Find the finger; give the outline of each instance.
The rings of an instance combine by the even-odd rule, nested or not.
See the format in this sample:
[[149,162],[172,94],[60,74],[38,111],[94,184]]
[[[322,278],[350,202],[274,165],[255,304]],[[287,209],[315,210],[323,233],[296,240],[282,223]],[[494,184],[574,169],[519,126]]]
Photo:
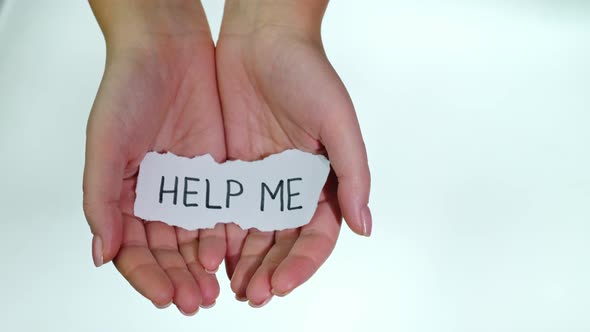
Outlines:
[[186,315],[192,315],[197,312],[202,300],[199,287],[193,276],[189,271],[187,267],[184,259],[179,252],[175,229],[171,226],[160,222],[147,222],[145,227],[149,246],[158,263],[166,273],[174,286],[174,297],[173,301],[181,312]]
[[248,284],[246,292],[250,305],[254,307],[260,307],[265,305],[272,298],[271,278],[274,272],[279,265],[287,256],[299,236],[299,229],[291,229],[275,233],[275,243],[266,255],[260,266],[256,271]]
[[365,146],[353,104],[343,85],[340,89],[332,92],[333,97],[327,99],[333,101],[341,101],[331,103],[331,108],[321,125],[320,138],[325,147],[330,159],[331,165],[338,179],[338,198],[343,215],[349,227],[356,233],[361,235],[370,236],[372,229],[372,219],[370,210],[368,206],[370,187],[370,174]]
[[144,226],[141,221],[133,217],[126,215],[123,219],[124,236],[121,248],[118,254],[114,260],[114,264],[119,271],[139,293],[147,298],[159,307],[164,307],[171,303],[174,293],[174,289],[171,281],[155,259],[148,247]]
[[190,231],[180,228],[176,228],[176,230],[179,246],[179,250],[184,259],[187,266],[200,288],[202,299],[201,307],[206,308],[213,306],[220,292],[219,284],[215,275],[206,272],[204,268],[198,260],[199,240],[199,230],[194,230]]
[[330,255],[335,246],[340,229],[341,222],[341,217],[335,200],[320,202],[310,224],[302,227],[300,235],[286,258],[280,264],[274,272],[271,278],[271,286],[273,295],[283,296],[289,293],[294,289],[305,282],[314,274]]
[[133,174],[128,178],[123,181],[123,182],[119,206],[122,214],[125,215],[125,214],[133,216],[134,214],[134,205],[136,197],[136,191],[137,177]]
[[251,230],[246,237],[240,258],[237,264],[230,283],[232,291],[236,294],[236,298],[240,300],[246,300],[246,288],[252,276],[260,265],[268,251],[272,247],[274,240],[274,232],[263,232],[256,230]]
[[237,225],[233,223],[225,224],[226,234],[226,251],[225,264],[227,276],[231,280],[233,275],[241,254],[244,242],[249,231],[243,229]]
[[199,244],[198,257],[201,264],[208,273],[215,273],[218,269],[225,255],[226,251],[225,226],[221,222],[212,229],[204,229],[199,232]]
[[98,266],[110,261],[114,258],[119,250],[122,239],[122,215],[119,204],[126,163],[125,154],[121,149],[117,135],[113,135],[114,130],[108,130],[110,120],[105,115],[93,111],[89,120],[87,130],[86,152],[83,185],[83,206],[85,215],[93,234],[92,249],[94,264]]

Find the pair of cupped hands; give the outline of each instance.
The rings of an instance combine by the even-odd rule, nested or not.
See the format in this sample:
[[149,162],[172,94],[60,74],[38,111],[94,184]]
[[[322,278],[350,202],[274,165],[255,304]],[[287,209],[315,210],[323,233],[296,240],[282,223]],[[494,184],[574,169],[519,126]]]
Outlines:
[[[320,35],[321,20],[328,1],[317,0],[296,2],[278,1],[227,1],[217,46],[213,41],[202,6],[196,1],[169,0],[131,1],[90,0],[91,6],[107,41],[106,69],[88,121],[84,189],[84,210],[93,235],[92,247],[94,263],[99,266],[111,261],[136,290],[161,308],[173,303],[187,316],[214,305],[221,289],[215,274],[223,260],[236,298],[256,307],[266,304],[273,295],[284,296],[311,277],[332,252],[338,238],[342,216],[355,233],[370,236],[372,221],[368,205],[370,178],[365,148],[354,108],[346,89],[325,55]],[[237,159],[251,161],[292,148],[328,155],[333,169],[320,197],[316,211],[310,223],[300,228],[274,232],[241,229],[236,224],[218,224],[214,229],[186,230],[159,222],[144,222],[132,214],[139,163],[148,151],[168,152],[189,157],[210,153],[217,162]]]

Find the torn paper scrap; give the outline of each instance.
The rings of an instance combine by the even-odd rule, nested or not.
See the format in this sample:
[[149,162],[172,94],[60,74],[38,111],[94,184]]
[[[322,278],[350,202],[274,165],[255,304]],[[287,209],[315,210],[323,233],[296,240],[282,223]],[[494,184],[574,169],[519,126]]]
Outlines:
[[308,153],[298,150],[288,150],[281,153],[271,155],[262,160],[250,162],[240,161],[229,161],[219,164],[209,155],[192,158],[179,157],[171,153],[160,154],[155,152],[148,153],[140,164],[134,209],[134,213],[137,217],[150,221],[160,221],[189,230],[211,228],[218,223],[234,222],[244,229],[255,228],[262,231],[280,230],[299,227],[309,223],[317,207],[319,197],[330,170],[330,163],[324,156]]

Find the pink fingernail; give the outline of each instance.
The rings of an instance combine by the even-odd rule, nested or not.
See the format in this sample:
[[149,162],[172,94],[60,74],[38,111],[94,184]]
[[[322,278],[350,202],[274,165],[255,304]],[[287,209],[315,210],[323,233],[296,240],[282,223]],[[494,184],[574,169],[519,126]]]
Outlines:
[[162,305],[159,305],[153,302],[152,302],[156,308],[160,309],[164,309],[168,307],[172,304],[173,301],[171,299],[170,302],[166,304]]
[[103,246],[101,237],[97,235],[96,234],[93,238],[92,243],[92,251],[94,266],[99,267],[104,264],[103,263]]
[[203,305],[203,303],[200,307],[204,309],[208,309],[213,307],[214,305],[215,307],[216,301],[213,301],[212,303],[208,305]]
[[188,316],[193,316],[198,312],[199,308],[197,308],[194,312],[190,313],[185,312],[182,308],[178,307],[178,309],[183,315]]
[[209,273],[210,274],[215,274],[219,269],[219,267],[215,268],[214,270],[210,270],[206,268],[205,267],[205,272]]
[[363,235],[368,237],[371,235],[372,229],[372,218],[370,210],[368,206],[364,206],[361,211],[361,215],[363,230]]
[[286,296],[291,293],[291,290],[284,292],[279,292],[274,289],[272,289],[271,292],[272,294],[277,296],[282,297]]
[[266,299],[266,300],[259,304],[255,304],[251,301],[248,302],[249,305],[254,308],[260,308],[266,305],[272,298],[272,296],[271,296]]
[[235,296],[236,300],[237,300],[241,302],[245,302],[249,300],[248,299],[244,297],[241,297],[237,295]]

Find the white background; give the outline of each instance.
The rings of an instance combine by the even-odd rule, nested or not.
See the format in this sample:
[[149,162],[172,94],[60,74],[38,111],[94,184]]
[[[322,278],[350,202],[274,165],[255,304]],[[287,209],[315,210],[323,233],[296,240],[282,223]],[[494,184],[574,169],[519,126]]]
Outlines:
[[[91,236],[82,213],[81,192],[85,124],[103,69],[106,47],[86,1],[45,1],[7,0],[0,11],[0,325],[1,331],[338,331],[590,331],[590,1],[514,1],[332,1],[323,26],[327,52],[352,94],[367,144],[373,179],[371,203],[375,227],[372,239],[354,236],[345,227],[332,257],[310,281],[284,299],[274,299],[264,309],[253,309],[234,300],[224,273],[220,271],[222,293],[215,307],[187,319],[173,307],[160,312],[133,290],[111,265],[95,270],[90,255]],[[214,33],[218,31],[223,2],[204,1]]]

